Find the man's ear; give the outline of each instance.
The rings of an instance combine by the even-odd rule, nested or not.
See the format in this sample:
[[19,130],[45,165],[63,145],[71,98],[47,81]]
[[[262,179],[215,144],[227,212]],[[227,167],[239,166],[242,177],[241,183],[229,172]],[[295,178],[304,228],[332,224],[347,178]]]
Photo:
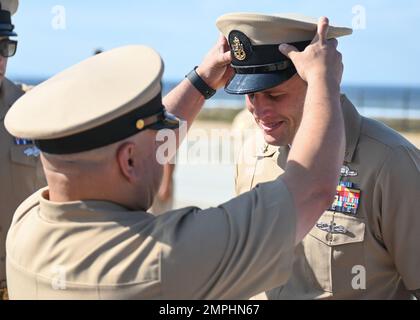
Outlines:
[[131,183],[137,181],[137,174],[135,164],[136,166],[135,159],[135,144],[131,142],[128,142],[123,144],[118,148],[117,153],[117,160],[122,176]]

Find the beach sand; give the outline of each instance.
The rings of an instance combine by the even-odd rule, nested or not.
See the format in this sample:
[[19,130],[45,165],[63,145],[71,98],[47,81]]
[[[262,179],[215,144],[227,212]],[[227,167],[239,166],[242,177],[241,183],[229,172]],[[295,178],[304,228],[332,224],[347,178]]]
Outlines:
[[402,135],[412,143],[418,148],[420,148],[420,133],[401,133]]

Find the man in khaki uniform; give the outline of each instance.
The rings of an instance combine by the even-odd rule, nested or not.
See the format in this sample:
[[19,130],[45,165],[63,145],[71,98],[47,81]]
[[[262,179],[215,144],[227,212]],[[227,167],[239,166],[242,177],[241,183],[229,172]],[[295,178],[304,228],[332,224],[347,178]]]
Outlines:
[[[341,59],[334,42],[326,41],[327,22],[322,20],[316,37],[307,52],[296,56],[297,64],[304,64],[312,54],[318,57],[301,75],[307,82],[313,104],[307,107],[284,175],[218,207],[204,210],[193,207],[168,212],[157,217],[147,213],[160,184],[163,164],[175,155],[170,151],[163,159],[161,149],[167,145],[157,142],[163,128],[175,144],[180,121],[169,112],[191,124],[211,91],[224,86],[231,60],[226,41],[223,36],[200,66],[192,71],[161,103],[161,81],[163,66],[160,56],[152,49],[142,46],[129,46],[115,49],[90,58],[66,70],[35,88],[15,103],[5,118],[6,127],[13,134],[33,139],[42,152],[42,160],[49,186],[28,198],[16,211],[7,239],[7,270],[9,290],[11,299],[171,299],[248,298],[259,292],[282,284],[287,280],[293,259],[294,247],[312,227],[334,195],[335,184],[344,155],[344,129],[341,113],[335,111],[339,108],[339,85],[342,73]],[[319,113],[327,115],[318,121],[311,120]],[[326,58],[331,62],[327,69],[322,66]],[[323,165],[314,165],[318,158],[323,159]],[[308,144],[307,133],[314,140]],[[322,178],[323,184],[313,183]]]
[[4,77],[6,70],[8,58],[13,56],[16,53],[17,41],[8,38],[18,36],[14,31],[14,27],[11,22],[11,16],[17,11],[18,5],[18,0],[0,0],[0,7],[0,235],[0,299],[7,298],[6,281],[6,272],[5,268],[6,256],[5,244],[7,231],[11,223],[14,211],[22,201],[35,191],[46,184],[43,178],[42,168],[39,159],[39,152],[32,143],[32,141],[11,136],[6,130],[4,126],[4,118],[11,105],[24,93],[19,88],[8,79]]
[[[413,293],[419,298],[420,278],[420,212],[418,208],[420,197],[420,151],[400,135],[383,124],[361,116],[349,100],[342,94],[341,107],[344,117],[346,133],[346,150],[335,201],[322,216],[316,225],[298,246],[291,277],[285,285],[267,293],[269,299],[409,299]],[[247,94],[246,100],[248,108],[263,132],[264,140],[252,139],[247,142],[245,160],[237,165],[236,180],[236,194],[242,194],[259,184],[272,179],[283,173],[299,122],[306,93],[305,84],[293,71],[282,80],[257,87],[272,78],[272,74],[252,74],[253,80],[242,80],[242,86],[233,87],[236,80],[232,80],[229,90]],[[251,42],[258,42],[262,45],[267,44],[262,38],[273,37],[280,44],[287,35],[289,42],[308,40],[315,30],[309,19],[297,16],[228,15],[219,19],[218,25],[226,35],[232,30],[244,31],[250,38]],[[276,72],[285,74],[287,70]]]

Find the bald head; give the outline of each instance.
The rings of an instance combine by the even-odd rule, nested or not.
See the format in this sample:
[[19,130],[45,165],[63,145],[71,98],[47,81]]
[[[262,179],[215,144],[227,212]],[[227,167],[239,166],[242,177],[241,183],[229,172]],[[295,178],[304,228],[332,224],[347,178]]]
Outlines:
[[118,148],[121,142],[119,142],[108,146],[84,152],[66,155],[58,155],[46,153],[42,153],[42,158],[45,170],[47,170],[64,173],[79,172],[83,173],[86,171],[91,171],[91,173],[103,171],[105,167],[111,165],[115,156]]
[[156,160],[156,154],[155,131],[147,130],[134,136],[108,146],[80,153],[67,155],[55,155],[43,153],[41,157],[50,191],[50,200],[60,202],[82,200],[100,200],[116,202],[131,209],[140,209],[147,210],[151,205],[160,183],[162,173],[162,169]]

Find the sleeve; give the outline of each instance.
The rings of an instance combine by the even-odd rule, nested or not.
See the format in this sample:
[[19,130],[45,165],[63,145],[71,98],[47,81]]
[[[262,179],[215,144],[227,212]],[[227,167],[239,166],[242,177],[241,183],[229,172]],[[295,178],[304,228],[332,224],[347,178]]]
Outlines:
[[290,274],[293,260],[296,222],[293,200],[281,178],[275,181],[259,185],[254,189],[218,207],[205,210],[194,208],[166,215],[166,223],[171,225],[165,227],[164,243],[168,244],[162,252],[161,265],[163,296],[172,299],[247,299],[260,292],[280,286],[286,282]]
[[419,205],[420,199],[420,152],[415,146],[402,146],[393,150],[383,166],[377,182],[377,186],[378,190],[375,194],[374,204],[379,210],[381,214],[381,223],[383,240],[386,247],[393,259],[396,267],[403,280],[404,283],[408,290],[416,290],[420,288],[420,213]]

